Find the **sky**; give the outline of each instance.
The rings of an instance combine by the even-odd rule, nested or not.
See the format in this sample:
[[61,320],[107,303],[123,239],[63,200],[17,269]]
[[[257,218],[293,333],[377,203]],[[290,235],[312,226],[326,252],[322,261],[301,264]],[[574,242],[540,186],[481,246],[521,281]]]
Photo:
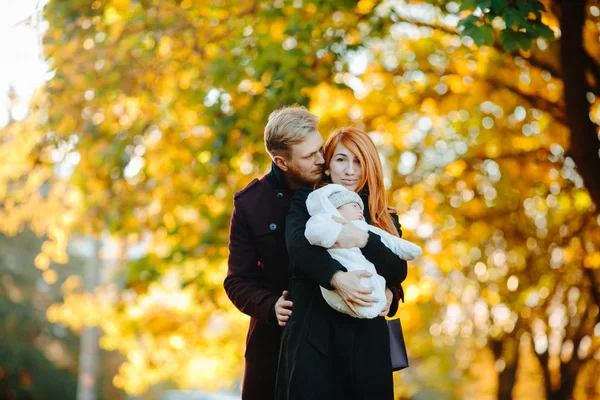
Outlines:
[[41,55],[41,35],[46,25],[41,19],[41,9],[46,0],[0,0],[0,128],[8,123],[8,91],[10,86],[14,87],[20,99],[13,111],[13,119],[23,119],[27,113],[29,101],[36,88],[43,83],[48,73],[48,68]]

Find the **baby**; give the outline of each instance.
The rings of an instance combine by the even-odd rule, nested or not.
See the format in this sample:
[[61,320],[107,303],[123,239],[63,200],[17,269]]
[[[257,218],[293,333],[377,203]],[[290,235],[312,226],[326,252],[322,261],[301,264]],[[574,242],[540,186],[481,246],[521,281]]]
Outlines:
[[387,300],[385,295],[386,283],[384,278],[377,273],[373,264],[366,259],[359,248],[331,248],[337,240],[342,228],[342,224],[334,221],[333,216],[349,221],[364,231],[371,231],[380,236],[383,243],[403,260],[412,260],[421,255],[422,251],[420,247],[410,242],[393,235],[381,229],[366,223],[363,215],[364,203],[358,194],[338,184],[330,184],[312,192],[306,200],[307,209],[311,217],[306,225],[305,236],[311,244],[327,248],[330,255],[350,271],[366,270],[373,275],[368,278],[360,278],[361,285],[373,290],[371,296],[377,301],[369,306],[356,306],[357,314],[346,305],[336,291],[331,291],[321,287],[322,294],[327,303],[335,310],[355,317],[371,319],[377,317],[385,307]]

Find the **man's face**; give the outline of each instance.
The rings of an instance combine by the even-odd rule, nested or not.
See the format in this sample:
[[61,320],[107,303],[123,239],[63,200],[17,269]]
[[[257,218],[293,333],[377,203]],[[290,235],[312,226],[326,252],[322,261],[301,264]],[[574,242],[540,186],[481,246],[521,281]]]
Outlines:
[[323,167],[325,162],[324,157],[323,140],[319,133],[314,133],[302,142],[291,146],[289,156],[286,160],[288,168],[286,172],[294,179],[304,184],[314,184],[320,181],[323,175]]

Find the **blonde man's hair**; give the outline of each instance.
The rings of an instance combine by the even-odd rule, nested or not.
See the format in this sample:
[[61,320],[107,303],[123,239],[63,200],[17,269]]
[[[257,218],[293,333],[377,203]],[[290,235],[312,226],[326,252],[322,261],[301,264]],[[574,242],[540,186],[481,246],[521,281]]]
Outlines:
[[277,155],[284,156],[289,156],[290,146],[301,142],[311,135],[318,132],[318,117],[308,111],[304,106],[294,106],[281,108],[271,113],[264,131],[264,136],[265,148],[272,158]]

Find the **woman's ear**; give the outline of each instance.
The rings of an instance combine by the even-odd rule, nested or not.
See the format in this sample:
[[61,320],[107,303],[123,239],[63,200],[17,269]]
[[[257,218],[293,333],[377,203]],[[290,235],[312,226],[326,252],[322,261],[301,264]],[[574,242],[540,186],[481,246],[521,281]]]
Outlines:
[[325,175],[329,176],[330,175],[330,171],[327,169],[324,171]]
[[288,169],[287,163],[285,159],[282,157],[278,155],[277,155],[273,157],[273,160],[277,167],[278,167],[283,171],[287,171]]

